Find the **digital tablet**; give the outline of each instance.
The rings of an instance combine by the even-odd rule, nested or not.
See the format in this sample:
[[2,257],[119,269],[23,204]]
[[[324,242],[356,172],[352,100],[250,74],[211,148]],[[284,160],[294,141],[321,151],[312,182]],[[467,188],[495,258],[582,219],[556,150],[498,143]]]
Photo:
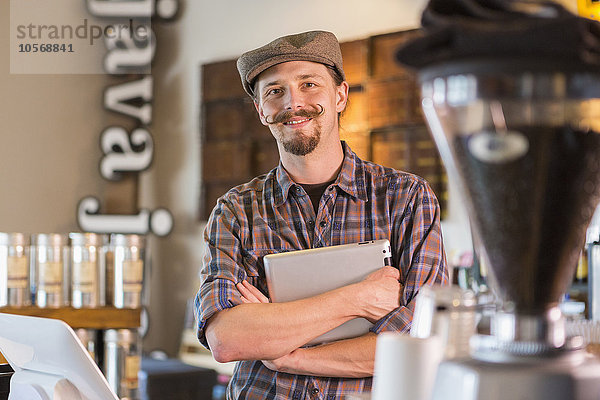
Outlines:
[[[386,265],[390,265],[391,255],[390,242],[386,239],[349,244],[294,251],[267,255],[263,258],[269,295],[271,302],[287,302],[315,296],[362,280],[370,274]],[[306,344],[313,345],[360,336],[368,332],[372,324],[364,318],[355,318],[320,336]]]

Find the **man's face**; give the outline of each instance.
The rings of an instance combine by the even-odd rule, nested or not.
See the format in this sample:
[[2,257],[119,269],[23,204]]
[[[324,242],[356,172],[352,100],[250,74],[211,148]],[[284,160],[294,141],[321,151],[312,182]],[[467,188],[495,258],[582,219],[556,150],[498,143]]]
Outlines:
[[255,104],[262,123],[269,127],[278,144],[287,152],[299,156],[310,154],[319,144],[323,140],[339,140],[337,114],[345,108],[348,90],[347,82],[343,82],[340,86],[336,86],[332,77],[324,64],[306,61],[292,61],[276,65],[266,70],[259,75],[255,86],[256,94]]

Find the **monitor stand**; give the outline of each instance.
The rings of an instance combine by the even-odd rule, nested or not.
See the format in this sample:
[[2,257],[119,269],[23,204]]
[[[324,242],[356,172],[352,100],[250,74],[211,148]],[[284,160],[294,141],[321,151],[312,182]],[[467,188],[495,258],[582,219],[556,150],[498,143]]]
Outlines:
[[61,376],[36,371],[20,370],[15,372],[11,378],[10,385],[9,400],[86,400],[87,398],[81,395],[80,391],[67,379]]

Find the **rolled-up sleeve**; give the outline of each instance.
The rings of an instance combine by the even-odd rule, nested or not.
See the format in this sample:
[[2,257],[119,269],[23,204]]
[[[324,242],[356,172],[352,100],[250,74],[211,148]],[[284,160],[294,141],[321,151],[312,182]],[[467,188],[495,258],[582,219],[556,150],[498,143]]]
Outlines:
[[242,303],[240,294],[234,285],[245,279],[246,275],[241,258],[242,253],[239,236],[239,223],[229,204],[221,198],[210,217],[204,232],[205,252],[202,267],[200,273],[200,287],[195,299],[195,310],[197,325],[197,336],[202,345],[208,348],[208,344],[205,335],[205,330],[208,319],[218,312],[233,307]]
[[412,199],[408,210],[398,210],[400,213],[393,229],[396,244],[394,248],[395,260],[399,260],[397,267],[400,271],[400,279],[404,286],[401,302],[401,306],[380,320],[370,330],[374,332],[388,331],[409,332],[412,321],[416,296],[423,285],[448,284],[448,273],[441,232],[439,204],[434,194],[426,182],[422,180],[417,180],[411,185]]

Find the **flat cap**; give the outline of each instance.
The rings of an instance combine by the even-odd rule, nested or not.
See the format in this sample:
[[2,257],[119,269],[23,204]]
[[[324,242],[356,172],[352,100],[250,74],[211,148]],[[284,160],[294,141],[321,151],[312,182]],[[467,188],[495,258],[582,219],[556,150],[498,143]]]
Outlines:
[[310,31],[302,33],[281,37],[259,48],[244,53],[237,61],[237,66],[244,89],[249,95],[253,96],[252,86],[257,76],[267,69],[277,64],[290,61],[308,61],[317,62],[334,68],[345,81],[345,75],[343,69],[342,56],[339,43],[334,33],[323,31]]

